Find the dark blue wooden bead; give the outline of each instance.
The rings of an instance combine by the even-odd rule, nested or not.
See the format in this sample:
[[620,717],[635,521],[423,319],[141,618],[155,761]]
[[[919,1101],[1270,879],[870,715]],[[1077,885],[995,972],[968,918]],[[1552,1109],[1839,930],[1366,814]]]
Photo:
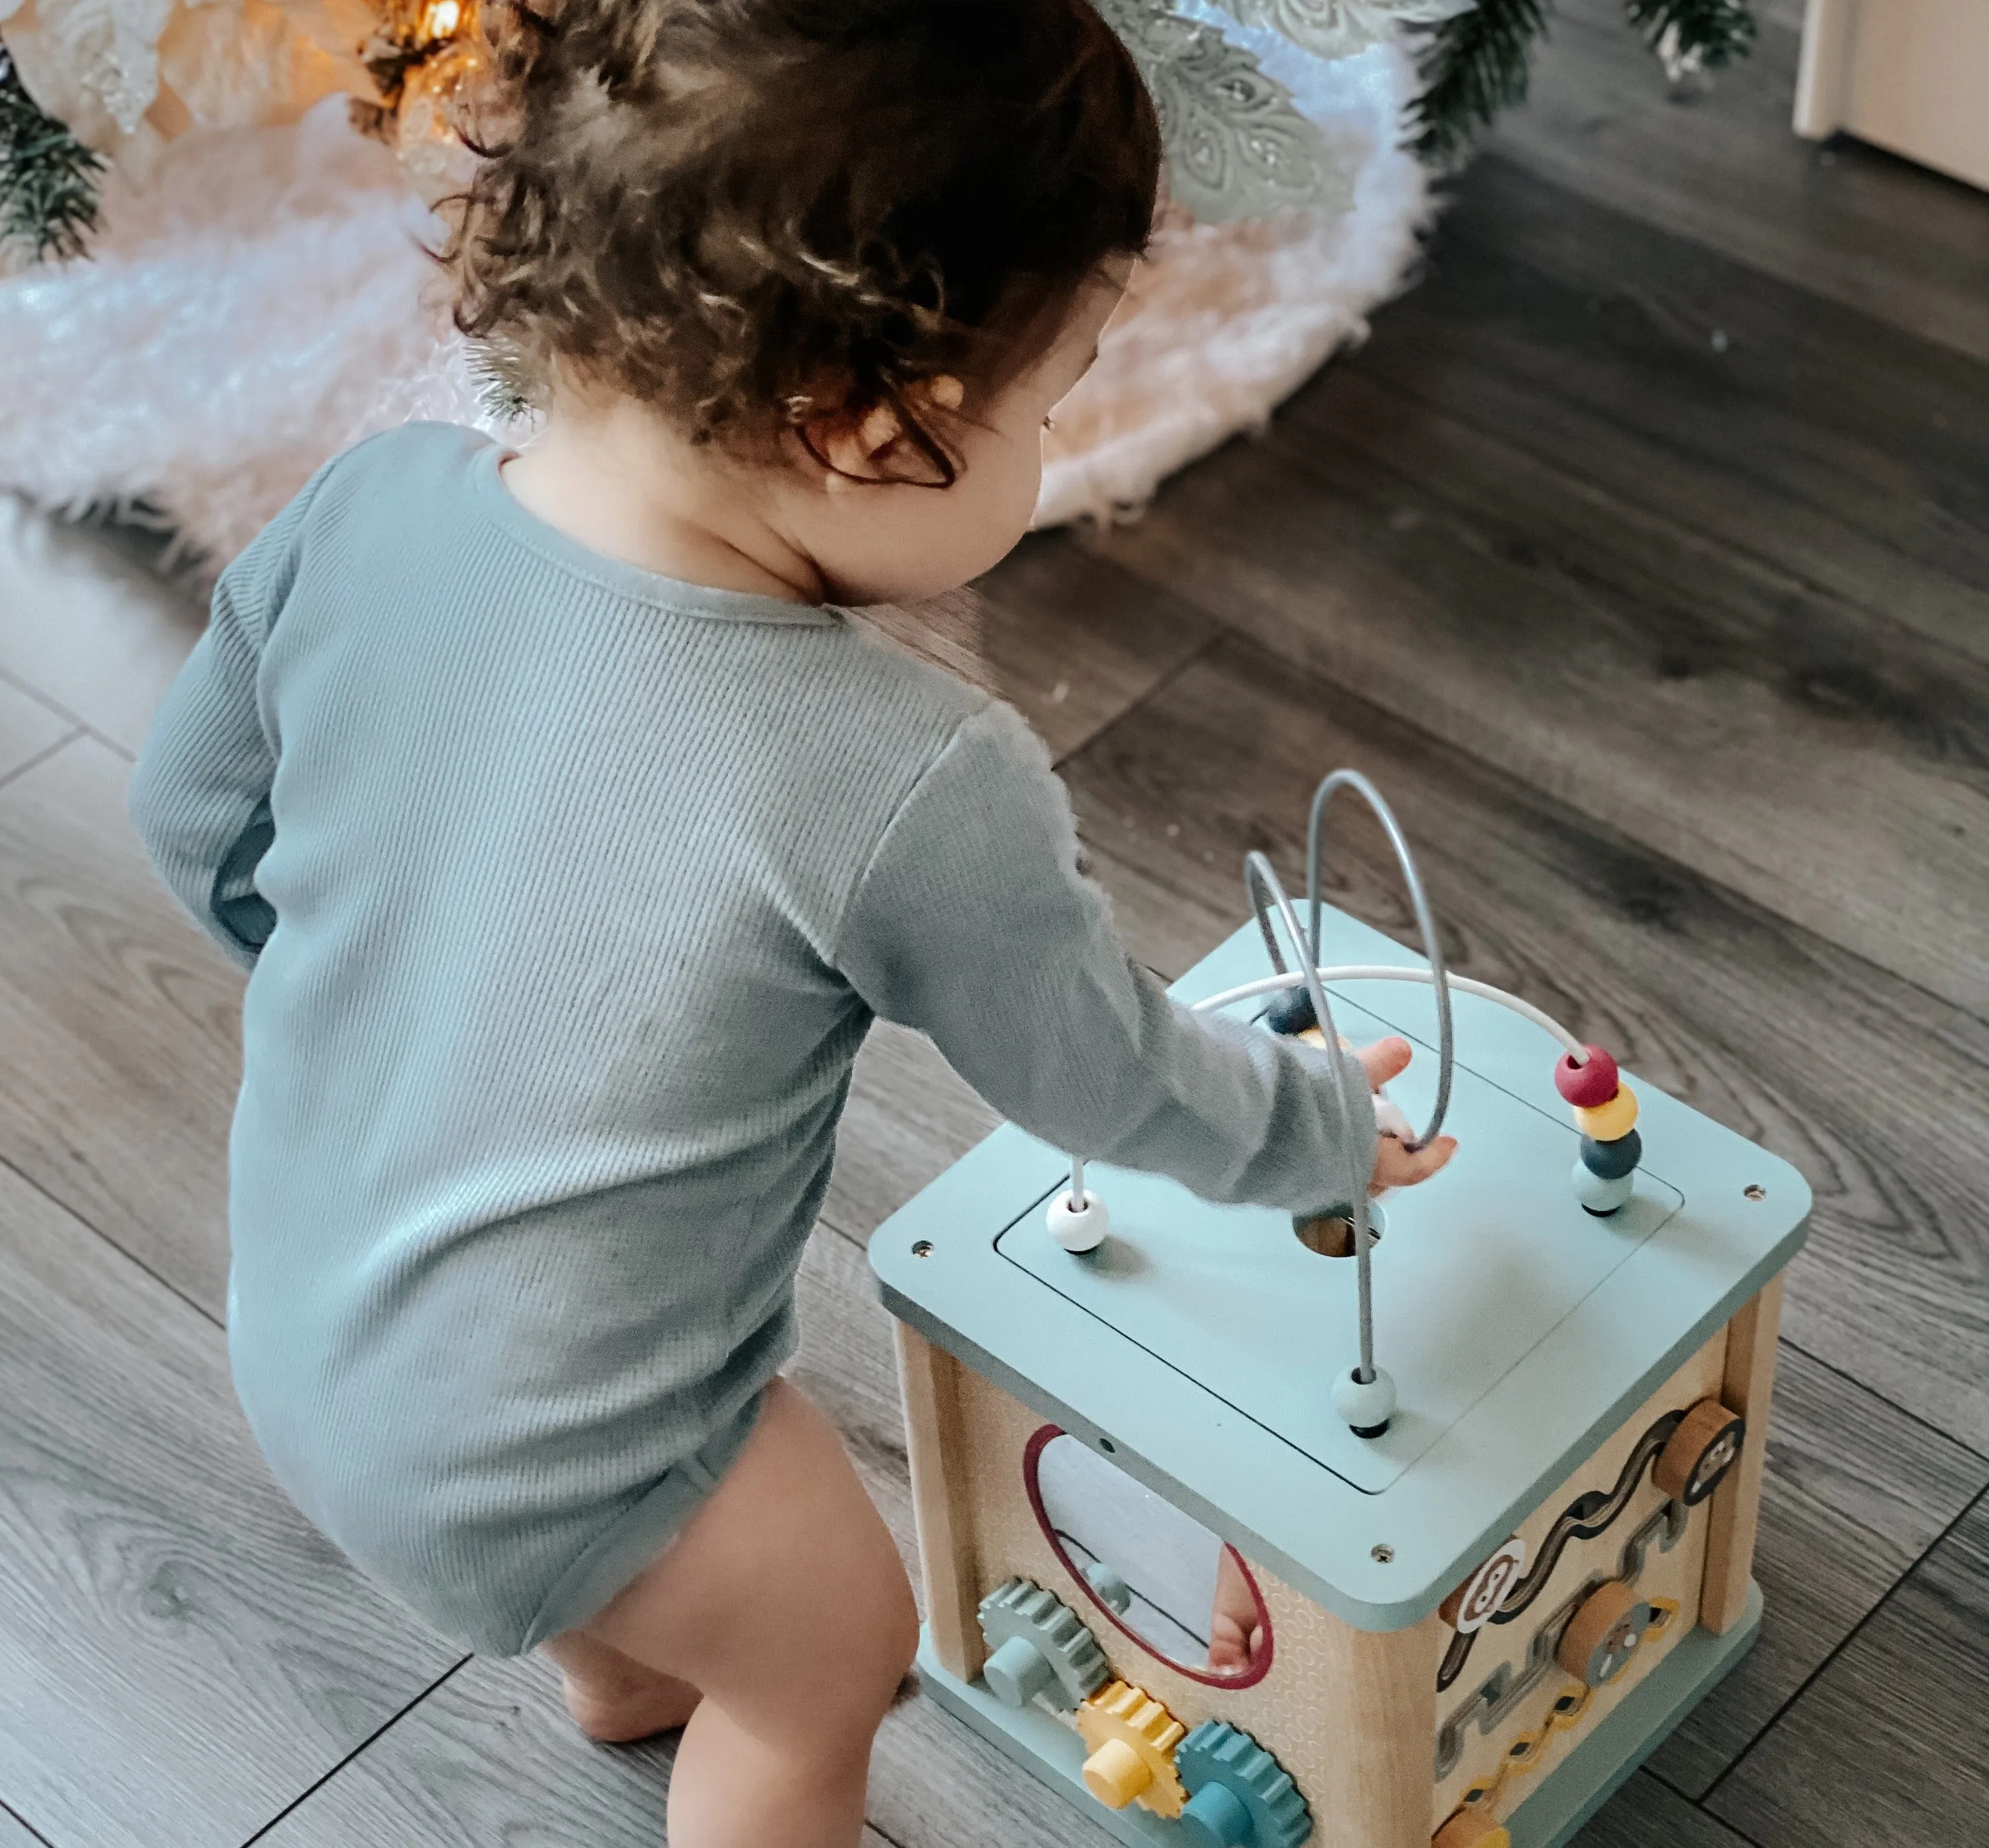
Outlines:
[[1587,1137],[1581,1138],[1581,1158],[1585,1168],[1600,1178],[1613,1179],[1632,1173],[1640,1164],[1642,1152],[1641,1138],[1634,1128],[1621,1138],[1603,1143]]
[[1263,1018],[1272,1031],[1282,1036],[1294,1036],[1318,1025],[1308,991],[1303,985],[1280,992],[1271,1002]]

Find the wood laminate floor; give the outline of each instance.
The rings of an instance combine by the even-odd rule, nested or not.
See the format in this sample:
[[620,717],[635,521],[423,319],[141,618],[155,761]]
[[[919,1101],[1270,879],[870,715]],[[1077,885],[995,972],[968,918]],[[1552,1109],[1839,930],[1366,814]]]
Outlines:
[[[1137,955],[1171,975],[1235,927],[1241,853],[1259,846],[1294,873],[1311,782],[1343,761],[1376,775],[1418,843],[1459,969],[1514,988],[1620,1050],[1633,1067],[1794,1161],[1816,1190],[1814,1233],[1790,1285],[1757,1566],[1771,1613],[1760,1645],[1582,1833],[1581,1848],[1989,1848],[1989,198],[1853,144],[1813,149],[1787,133],[1798,6],[1767,0],[1760,55],[1693,106],[1671,103],[1610,0],[1562,11],[1533,95],[1455,189],[1419,284],[1272,422],[1167,486],[1145,520],[1101,537],[1042,536],[938,615],[944,649],[1022,706],[1059,754],[1093,863]],[[229,1391],[225,1348],[225,1142],[239,1058],[239,981],[154,884],[123,813],[130,761],[202,618],[122,542],[0,507],[0,1848],[337,1848],[661,1843],[669,1748],[592,1748],[566,1726],[544,1666],[466,1658],[359,1580],[269,1483]],[[860,1241],[991,1126],[989,1111],[914,1036],[881,1030],[866,1053],[804,1285],[800,1380],[832,1415],[909,1561],[913,1540],[896,1382]],[[875,1763],[870,1848],[1080,1848],[1107,1839],[921,1700],[888,1721]],[[1353,830],[1335,900],[1398,934],[1407,924],[1377,839]]]

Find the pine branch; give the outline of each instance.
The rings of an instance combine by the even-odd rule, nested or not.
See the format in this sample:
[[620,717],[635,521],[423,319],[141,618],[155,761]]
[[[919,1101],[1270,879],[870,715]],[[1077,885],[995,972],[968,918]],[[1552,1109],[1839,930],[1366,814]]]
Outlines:
[[470,344],[467,356],[468,367],[475,384],[479,405],[487,414],[506,422],[527,416],[534,409],[523,370],[515,356],[500,339],[490,338]]
[[[1550,0],[1479,0],[1476,7],[1442,22],[1425,35],[1417,60],[1423,90],[1411,113],[1415,151],[1426,162],[1441,168],[1454,164],[1502,109],[1522,101],[1526,94],[1529,63],[1534,42],[1545,34]],[[1678,0],[1682,4],[1706,3],[1706,0]],[[1665,0],[1642,0],[1643,4],[1662,5]]]
[[80,256],[87,236],[99,224],[99,201],[96,178],[105,164],[100,156],[80,143],[66,127],[41,110],[22,84],[12,59],[0,46],[0,242],[26,246],[38,259]]
[[1625,0],[1628,17],[1662,62],[1668,76],[1673,81],[1703,70],[1720,68],[1747,56],[1755,42],[1756,24],[1747,0]]

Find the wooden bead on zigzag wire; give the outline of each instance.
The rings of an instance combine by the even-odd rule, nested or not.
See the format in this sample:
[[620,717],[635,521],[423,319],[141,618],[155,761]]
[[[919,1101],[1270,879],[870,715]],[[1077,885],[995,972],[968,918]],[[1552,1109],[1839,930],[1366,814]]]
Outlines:
[[1636,1125],[1639,1109],[1635,1094],[1625,1086],[1605,1103],[1594,1107],[1577,1107],[1573,1112],[1577,1127],[1583,1134],[1600,1142],[1614,1141],[1626,1137]]
[[1606,1103],[1617,1094],[1619,1081],[1618,1066],[1608,1052],[1598,1046],[1586,1046],[1587,1062],[1577,1065],[1571,1055],[1564,1055],[1554,1069],[1555,1087],[1567,1102],[1577,1108],[1591,1107]]

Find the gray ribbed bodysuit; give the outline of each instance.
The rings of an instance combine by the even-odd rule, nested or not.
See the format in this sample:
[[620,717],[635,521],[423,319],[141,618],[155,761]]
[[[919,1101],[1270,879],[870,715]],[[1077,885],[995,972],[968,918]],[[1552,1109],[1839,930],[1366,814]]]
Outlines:
[[479,1650],[513,1653],[592,1614],[660,1548],[744,1439],[764,1386],[794,1349],[794,1276],[828,1177],[852,1061],[875,1014],[921,1028],[993,1105],[1023,1126],[1088,1155],[1163,1171],[1209,1197],[1300,1209],[1347,1198],[1372,1166],[1372,1132],[1344,1144],[1323,1055],[1183,1010],[1118,947],[1101,896],[1079,873],[1069,808],[1042,747],[1010,709],[866,636],[835,611],[678,583],[593,554],[526,514],[502,484],[499,449],[471,431],[426,424],[373,439],[330,463],[224,575],[209,626],[161,708],[132,781],[131,813],[164,880],[251,976],[244,999],[244,1075],[230,1141],[230,1347],[241,1401],[280,1480],[330,1538],[438,1626]]

